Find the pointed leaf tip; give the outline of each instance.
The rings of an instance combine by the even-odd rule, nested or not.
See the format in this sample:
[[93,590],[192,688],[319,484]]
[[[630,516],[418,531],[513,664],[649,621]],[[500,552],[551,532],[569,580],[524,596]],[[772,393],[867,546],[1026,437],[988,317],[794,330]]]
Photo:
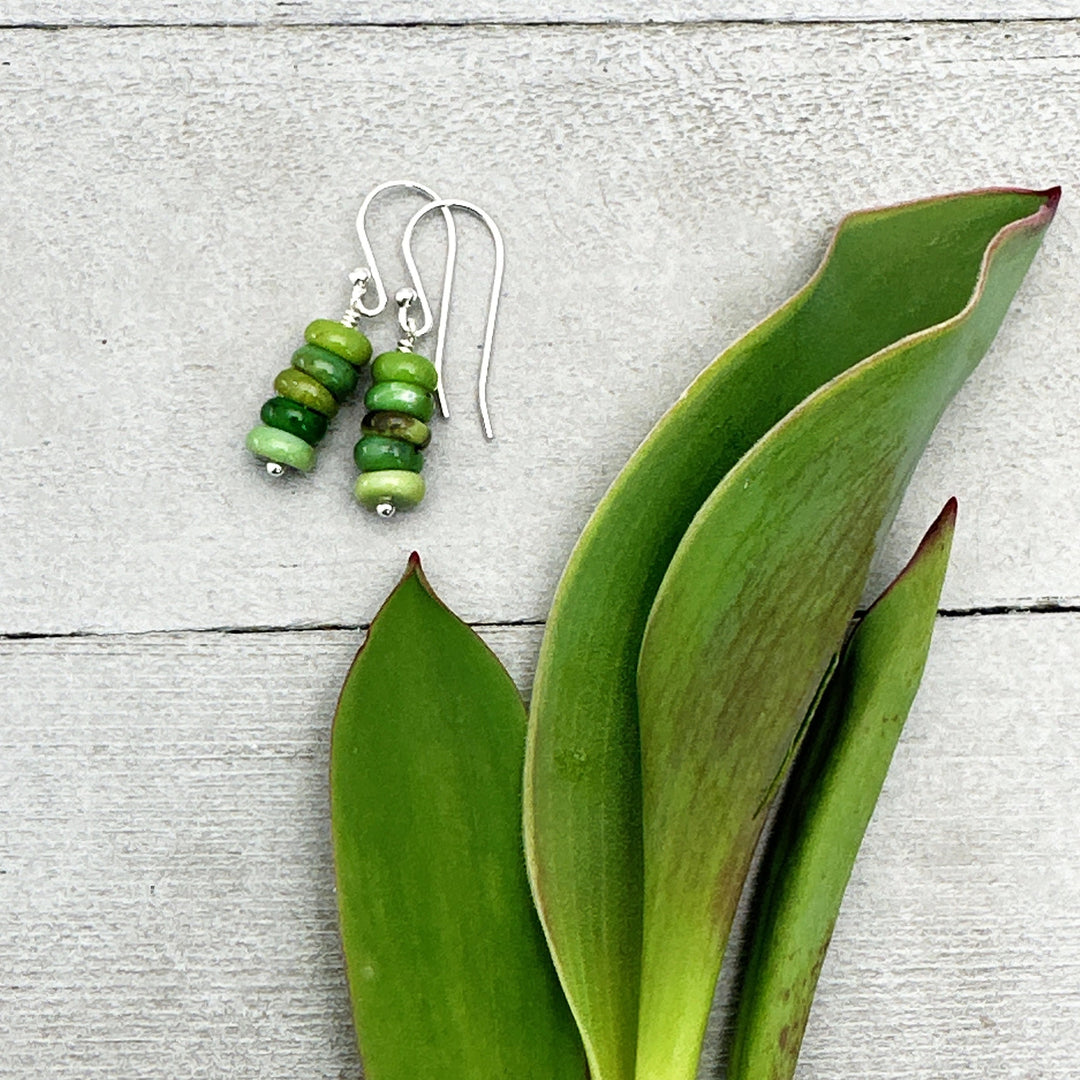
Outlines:
[[951,496],[946,502],[942,510],[930,527],[923,541],[924,544],[927,538],[947,529],[954,529],[958,512],[958,501],[956,496]]
[[818,978],[849,877],[925,666],[950,550],[957,500],[949,499],[909,563],[869,611],[853,633],[812,721],[778,811],[751,904],[751,924],[727,1075],[730,1080],[791,1080],[795,1069]]
[[958,509],[958,500],[953,495],[945,504],[942,510],[926,532],[912,556],[897,576],[883,591],[869,608],[868,613],[878,606],[899,584],[918,571],[919,567],[943,547],[946,549],[946,558],[952,543]]
[[357,1034],[368,1080],[409,1080],[430,1075],[449,1080],[580,1080],[586,1071],[581,1042],[558,982],[532,902],[521,850],[521,796],[526,718],[518,690],[492,650],[431,591],[414,552],[402,579],[380,609],[342,690],[332,733],[330,776],[331,814],[341,932]]

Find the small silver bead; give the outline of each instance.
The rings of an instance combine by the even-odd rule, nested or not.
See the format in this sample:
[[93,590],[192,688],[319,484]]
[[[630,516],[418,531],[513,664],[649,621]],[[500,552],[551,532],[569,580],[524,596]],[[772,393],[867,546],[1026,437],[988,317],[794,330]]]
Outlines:
[[393,517],[396,511],[394,504],[387,502],[376,505],[376,512],[380,517],[385,518]]
[[285,467],[280,463],[273,461],[267,461],[265,467],[268,474],[273,477],[280,477],[285,471]]

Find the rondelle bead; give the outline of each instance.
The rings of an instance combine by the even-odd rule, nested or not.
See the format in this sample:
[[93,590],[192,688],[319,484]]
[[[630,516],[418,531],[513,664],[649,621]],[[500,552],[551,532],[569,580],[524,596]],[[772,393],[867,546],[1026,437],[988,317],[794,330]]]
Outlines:
[[374,359],[372,367],[372,377],[377,382],[407,382],[421,387],[427,391],[434,391],[438,383],[438,375],[434,366],[428,359],[416,353],[401,351],[392,351],[381,354]]
[[285,431],[302,439],[309,444],[314,446],[325,435],[328,424],[327,418],[319,413],[285,397],[274,397],[264,404],[261,411],[261,419],[265,425]]
[[376,382],[369,389],[364,399],[366,407],[373,411],[389,410],[406,413],[426,423],[432,416],[434,409],[434,400],[431,394],[420,387],[406,382]]
[[423,455],[410,443],[398,439],[376,435],[365,435],[356,444],[354,450],[354,459],[358,469],[362,471],[401,470],[420,472],[423,466]]
[[430,444],[431,434],[430,428],[423,422],[415,417],[402,412],[378,411],[365,414],[360,428],[364,435],[378,435],[403,440],[422,450]]
[[257,426],[248,433],[245,446],[256,456],[306,472],[313,468],[316,460],[316,450],[302,439],[287,431],[272,426]]
[[408,509],[418,504],[424,496],[425,486],[423,478],[419,473],[403,470],[382,470],[362,473],[358,476],[354,490],[355,498],[366,508],[372,510],[383,504],[389,504],[398,509]]
[[341,402],[350,395],[356,387],[359,377],[358,369],[341,357],[319,346],[306,344],[295,351],[292,357],[292,366],[311,376],[328,389],[337,401]]
[[274,387],[278,394],[329,417],[334,416],[338,410],[338,404],[331,392],[319,382],[306,373],[294,368],[289,368],[279,373],[274,380]]
[[317,319],[310,323],[305,330],[305,339],[308,343],[322,348],[358,366],[363,366],[371,359],[372,349],[370,342],[364,334],[353,328],[336,321],[327,319]]

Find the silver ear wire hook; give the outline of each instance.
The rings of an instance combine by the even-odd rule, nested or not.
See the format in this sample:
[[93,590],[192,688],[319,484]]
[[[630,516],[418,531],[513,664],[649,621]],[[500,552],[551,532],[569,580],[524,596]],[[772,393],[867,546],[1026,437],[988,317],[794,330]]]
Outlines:
[[[485,436],[489,440],[494,438],[487,401],[487,387],[493,341],[505,264],[505,252],[501,233],[494,221],[484,210],[474,204],[459,200],[434,200],[413,215],[403,234],[402,251],[423,315],[423,324],[412,332],[418,336],[430,331],[432,323],[431,309],[412,252],[412,234],[419,221],[434,209],[442,209],[444,217],[457,208],[479,217],[490,233],[494,244],[495,260],[483,349],[477,387],[477,399]],[[444,282],[434,365],[439,376],[438,397],[442,416],[450,418],[443,387],[442,370],[449,297],[453,279],[456,245],[452,257],[448,239],[448,256]],[[412,325],[407,301],[399,306],[399,319],[403,328],[409,333]]]
[[[438,201],[438,196],[427,186],[416,182],[392,180],[379,184],[368,193],[361,205],[355,222],[366,265],[353,271],[350,277],[354,287],[349,312],[369,317],[377,316],[386,308],[388,298],[366,230],[366,217],[371,204],[377,196],[391,189],[400,188],[417,193],[432,201]],[[447,208],[443,214],[448,233],[447,263],[444,278],[444,297],[449,294],[453,271],[453,264],[456,254],[456,231],[451,211]],[[376,294],[375,307],[369,307],[364,300],[369,286],[373,286]],[[446,305],[445,300],[440,311],[441,318],[445,314]]]

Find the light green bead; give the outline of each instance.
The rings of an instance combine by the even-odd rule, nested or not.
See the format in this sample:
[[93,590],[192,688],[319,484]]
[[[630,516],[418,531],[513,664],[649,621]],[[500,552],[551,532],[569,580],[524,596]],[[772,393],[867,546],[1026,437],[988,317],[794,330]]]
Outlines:
[[246,438],[246,447],[256,456],[291,467],[303,472],[308,472],[314,467],[316,459],[316,450],[301,438],[281,429],[262,425],[252,428]]
[[318,319],[309,324],[305,330],[305,340],[309,343],[327,350],[349,361],[357,366],[362,366],[370,360],[372,352],[370,341],[363,333],[334,320]]
[[438,374],[433,364],[426,358],[416,353],[401,351],[392,351],[381,354],[375,358],[372,367],[372,376],[375,382],[407,382],[421,387],[427,391],[434,391],[438,383]]
[[354,490],[355,498],[366,508],[373,511],[381,504],[390,504],[397,509],[407,509],[415,506],[423,499],[425,491],[425,483],[422,476],[416,472],[400,470],[383,470],[379,471],[362,473],[357,478]]
[[311,376],[295,368],[289,368],[279,373],[274,380],[274,387],[277,393],[282,396],[330,417],[334,416],[338,410],[338,403],[329,390]]

